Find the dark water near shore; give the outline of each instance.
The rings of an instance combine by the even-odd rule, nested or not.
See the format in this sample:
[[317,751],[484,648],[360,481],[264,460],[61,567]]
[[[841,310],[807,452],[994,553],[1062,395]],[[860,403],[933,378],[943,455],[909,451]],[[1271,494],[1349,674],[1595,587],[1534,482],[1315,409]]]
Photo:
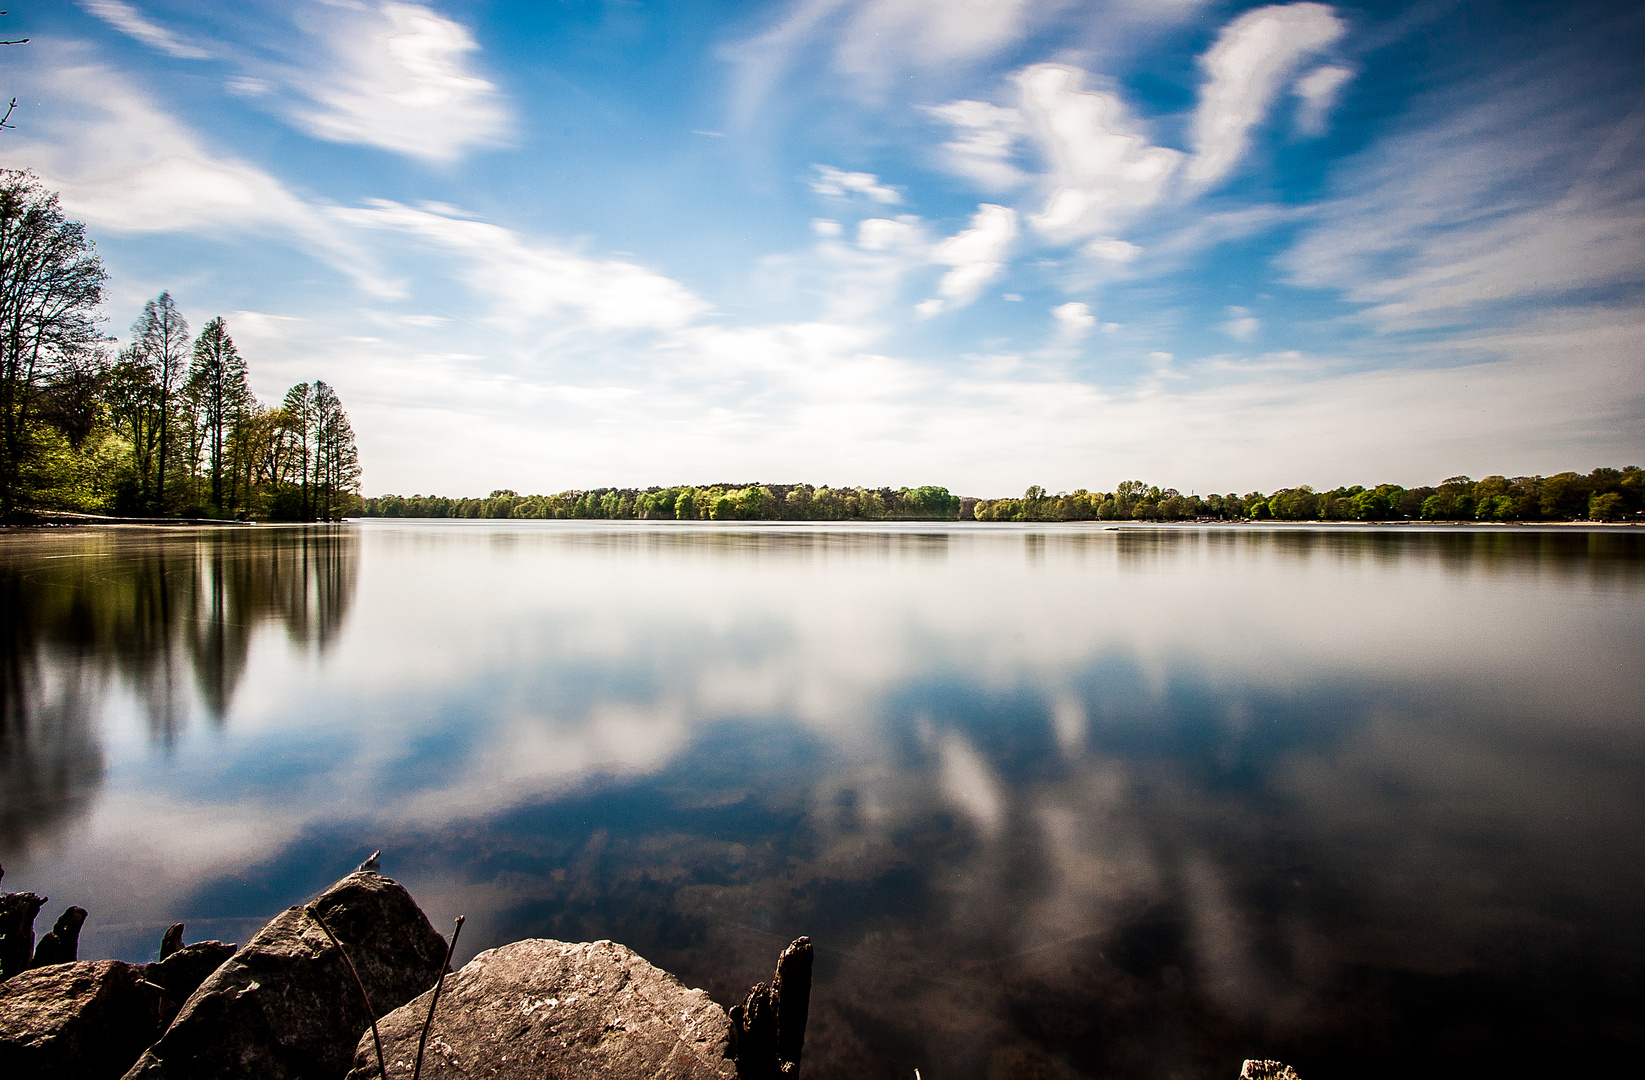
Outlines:
[[0,534],[0,858],[7,886],[51,895],[40,930],[69,902],[89,908],[80,955],[149,959],[172,920],[203,936],[242,941],[276,911],[307,899],[376,848],[443,930],[467,913],[459,958],[518,937],[615,938],[727,1003],[768,970],[788,938],[812,934],[819,961],[805,1071],[813,1077],[1234,1077],[1243,1056],[1278,1056],[1315,1078],[1473,1071],[1567,1074],[1645,1053],[1645,537],[1630,531],[939,526],[743,528],[567,523],[370,523],[328,528],[54,530]]

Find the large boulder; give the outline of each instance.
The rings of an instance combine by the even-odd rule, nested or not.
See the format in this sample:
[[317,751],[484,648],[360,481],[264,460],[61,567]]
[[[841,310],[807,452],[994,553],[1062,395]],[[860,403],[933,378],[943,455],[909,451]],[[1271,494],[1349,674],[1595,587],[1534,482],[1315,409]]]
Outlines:
[[185,1002],[203,982],[238,951],[235,945],[213,940],[181,946],[158,962],[145,965],[144,972],[148,980],[164,989],[174,1001]]
[[166,1032],[126,1073],[128,1080],[200,1080],[232,1077],[259,1080],[322,1080],[345,1075],[357,1041],[371,1021],[345,960],[315,917],[316,912],[344,947],[377,1015],[387,1013],[432,986],[444,966],[445,943],[401,885],[375,872],[356,872],[339,881],[308,907],[287,909],[196,988]]
[[[729,1058],[731,1027],[727,1013],[701,990],[689,989],[624,946],[608,941],[574,944],[532,938],[483,952],[446,980],[429,1033],[421,1075],[428,1080],[453,1080],[483,1075],[494,1080],[538,1080],[546,1076],[662,1080],[733,1080],[737,1066]],[[411,1076],[431,994],[425,994],[378,1022],[384,1058],[390,1078]],[[349,1080],[364,1080],[380,1076],[370,1032],[360,1038]]]
[[114,960],[59,963],[26,971],[0,984],[0,1076],[44,1080],[112,1080],[122,1075],[144,1050],[159,1037],[177,1007],[160,988],[144,980],[142,967]]

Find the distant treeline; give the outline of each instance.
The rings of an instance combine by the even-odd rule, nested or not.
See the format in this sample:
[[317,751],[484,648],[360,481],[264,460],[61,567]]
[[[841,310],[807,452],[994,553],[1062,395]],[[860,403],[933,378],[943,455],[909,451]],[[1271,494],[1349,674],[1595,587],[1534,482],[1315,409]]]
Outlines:
[[1465,476],[1449,477],[1438,486],[1406,488],[1396,484],[1342,487],[1320,492],[1307,485],[1269,493],[1186,495],[1137,481],[1123,481],[1113,493],[1079,491],[1049,496],[1041,487],[1030,487],[1023,498],[978,501],[973,512],[978,521],[1149,520],[1153,521],[1216,520],[1348,521],[1614,521],[1645,510],[1645,472],[1635,465],[1621,469],[1599,468],[1586,475],[1566,471],[1555,475],[1508,478],[1496,474],[1477,481]]
[[1135,480],[1122,482],[1114,492],[1049,493],[1035,485],[1020,498],[965,500],[938,486],[875,489],[753,483],[640,489],[602,488],[523,496],[511,490],[496,490],[484,499],[389,495],[363,500],[361,514],[366,517],[695,520],[970,520],[1002,522],[1110,520],[1461,521],[1612,521],[1645,513],[1645,471],[1633,465],[1622,469],[1600,468],[1586,475],[1566,471],[1549,477],[1451,477],[1436,487],[1354,486],[1319,492],[1306,485],[1270,493],[1188,495]]
[[960,513],[961,499],[936,486],[897,489],[835,488],[806,485],[718,483],[699,487],[686,486],[642,489],[603,488],[565,491],[555,495],[521,495],[503,488],[482,499],[387,495],[363,500],[362,517],[696,520],[954,520]]

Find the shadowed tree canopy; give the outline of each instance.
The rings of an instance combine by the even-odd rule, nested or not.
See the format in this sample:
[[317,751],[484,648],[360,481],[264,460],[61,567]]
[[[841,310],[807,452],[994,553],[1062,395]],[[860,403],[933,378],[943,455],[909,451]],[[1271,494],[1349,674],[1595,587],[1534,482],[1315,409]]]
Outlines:
[[72,367],[101,344],[94,315],[107,277],[82,224],[64,218],[56,194],[46,190],[32,174],[13,170],[0,171],[0,514],[9,515],[25,493],[41,451],[33,435],[42,384]]

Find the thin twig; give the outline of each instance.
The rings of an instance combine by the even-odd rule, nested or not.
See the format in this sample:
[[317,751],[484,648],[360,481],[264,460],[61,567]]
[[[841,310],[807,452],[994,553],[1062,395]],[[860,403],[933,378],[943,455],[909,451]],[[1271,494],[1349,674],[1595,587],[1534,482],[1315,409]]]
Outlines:
[[445,959],[436,982],[427,1015],[421,1033],[412,1076],[412,1080],[419,1080],[424,1051],[433,1016],[442,987],[444,975],[448,970],[458,937],[466,916],[460,915],[456,917],[452,940],[449,944]]
[[386,1078],[386,1073],[379,1034],[375,1020],[375,1014],[366,991],[356,969],[343,946],[322,918],[314,904],[309,904],[305,909],[314,919],[341,954],[358,990],[370,1018],[370,1024],[379,1067],[379,1076]]

